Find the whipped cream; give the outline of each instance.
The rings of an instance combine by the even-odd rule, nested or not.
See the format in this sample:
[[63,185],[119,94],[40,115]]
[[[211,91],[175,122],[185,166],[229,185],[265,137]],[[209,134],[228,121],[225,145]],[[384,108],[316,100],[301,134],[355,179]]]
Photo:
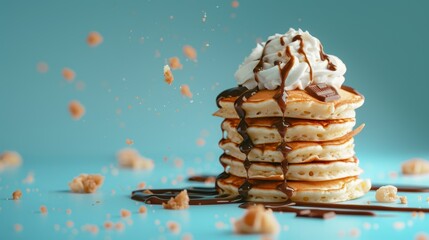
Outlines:
[[[296,30],[291,28],[286,34],[276,34],[268,38],[267,42],[262,43],[257,45],[250,54],[239,67],[235,74],[238,85],[242,85],[250,89],[259,86],[260,89],[267,89],[272,90],[278,88],[284,79],[284,84],[285,90],[304,89],[311,83],[325,83],[338,89],[343,83],[345,79],[346,66],[340,59],[332,55],[323,54],[323,48],[319,40],[306,31],[304,32],[300,29]],[[290,70],[282,76],[281,71],[289,62]]]

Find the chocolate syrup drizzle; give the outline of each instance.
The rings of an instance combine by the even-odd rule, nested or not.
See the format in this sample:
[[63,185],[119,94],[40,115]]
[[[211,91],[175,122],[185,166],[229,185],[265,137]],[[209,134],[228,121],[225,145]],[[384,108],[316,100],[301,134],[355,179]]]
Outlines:
[[[313,78],[313,71],[310,63],[304,50],[304,42],[301,35],[296,35],[292,40],[293,42],[298,40],[299,42],[300,40],[300,46],[298,50],[298,53],[302,54],[304,57],[305,62],[306,62],[309,67],[310,73],[310,83],[312,82]],[[329,60],[328,61],[329,63]]]
[[321,43],[319,44],[320,52],[319,52],[321,60],[323,61],[327,60],[328,62],[327,69],[331,70],[332,71],[336,71],[336,65],[331,62],[328,55],[324,53],[323,49],[323,45]]

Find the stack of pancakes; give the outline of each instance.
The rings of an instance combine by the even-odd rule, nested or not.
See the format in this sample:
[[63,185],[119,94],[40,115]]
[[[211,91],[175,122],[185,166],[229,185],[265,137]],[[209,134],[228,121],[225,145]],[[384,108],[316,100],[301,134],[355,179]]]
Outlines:
[[[222,123],[222,131],[226,134],[219,144],[225,153],[220,157],[220,161],[226,171],[218,176],[216,184],[219,192],[236,195],[240,194],[249,201],[279,202],[289,200],[303,202],[335,202],[353,199],[361,196],[368,192],[371,185],[369,181],[357,178],[362,172],[354,151],[354,136],[362,130],[362,125],[353,130],[355,126],[355,110],[363,104],[365,98],[353,89],[349,87],[344,86],[336,91],[341,97],[337,100],[328,102],[318,100],[304,90],[295,90],[287,91],[286,107],[282,110],[275,98],[277,90],[259,90],[245,100],[240,107],[245,113],[245,119],[240,119],[237,107],[237,100],[242,92],[238,88],[225,91],[233,94],[221,94],[218,98],[219,110],[214,115],[225,119]],[[244,137],[251,144],[243,145]],[[241,120],[245,120],[245,126],[241,125]],[[252,149],[242,150],[247,147]]]

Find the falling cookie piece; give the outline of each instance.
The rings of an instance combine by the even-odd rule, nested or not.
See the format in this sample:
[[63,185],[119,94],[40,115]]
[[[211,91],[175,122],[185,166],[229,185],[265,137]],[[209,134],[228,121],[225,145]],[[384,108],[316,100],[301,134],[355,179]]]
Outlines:
[[63,78],[69,82],[72,82],[74,79],[76,74],[75,73],[72,69],[68,68],[64,68],[62,71]]
[[192,98],[193,95],[188,85],[184,84],[180,86],[181,93],[182,95],[189,98]]
[[96,174],[91,175],[87,174],[82,174],[74,178],[69,184],[69,186],[72,192],[79,193],[93,193],[103,184],[104,178],[103,176]]
[[21,155],[17,152],[13,151],[5,151],[1,153],[0,154],[0,171],[3,169],[19,167],[22,163],[22,159]]
[[129,145],[133,145],[134,143],[135,142],[131,139],[127,138],[126,140],[126,144]]
[[429,161],[427,160],[422,159],[418,158],[414,158],[406,161],[402,164],[402,173],[408,175],[414,175],[429,174]]
[[185,45],[183,48],[183,52],[185,56],[191,60],[196,61],[197,57],[197,53],[195,49],[191,46],[189,45]]
[[397,189],[395,186],[389,185],[385,185],[387,186],[383,186],[376,190],[376,194],[375,196],[377,201],[379,202],[386,203],[390,203],[395,202],[398,198],[397,193]]
[[177,57],[173,57],[169,59],[169,64],[170,68],[174,70],[178,69],[182,69],[183,66],[182,65],[180,62],[180,59]]
[[69,111],[71,115],[71,117],[75,120],[79,120],[85,113],[85,109],[83,105],[79,102],[77,101],[73,101],[69,103]]
[[173,83],[174,79],[174,77],[169,66],[167,65],[165,65],[164,68],[164,79],[167,84],[171,85]]
[[87,37],[87,44],[91,47],[95,47],[102,43],[103,42],[103,38],[101,34],[97,32],[90,32]]
[[232,1],[231,6],[234,8],[238,8],[239,6],[239,2],[237,0],[233,0],[235,1]]
[[279,224],[275,217],[270,209],[266,210],[262,205],[256,205],[248,208],[244,216],[240,219],[235,222],[234,225],[235,232],[239,234],[249,234],[253,233],[262,234],[274,234],[279,232],[280,228]]
[[178,195],[173,198],[173,196],[167,203],[163,203],[162,205],[164,209],[178,210],[187,209],[189,206],[189,200],[190,200],[186,190],[182,190]]
[[138,170],[150,170],[154,168],[154,163],[152,159],[149,159],[144,157],[139,154],[139,152],[133,149],[129,148],[125,148],[125,149],[120,150],[117,155],[118,162],[120,166],[126,168],[130,168]]

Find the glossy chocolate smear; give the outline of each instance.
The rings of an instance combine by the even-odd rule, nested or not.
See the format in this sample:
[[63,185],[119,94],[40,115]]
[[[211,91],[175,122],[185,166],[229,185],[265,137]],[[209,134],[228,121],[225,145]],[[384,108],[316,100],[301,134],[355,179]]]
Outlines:
[[324,83],[319,83],[317,84],[311,84],[305,88],[305,90],[308,94],[317,99],[324,102],[329,102],[334,101],[340,99],[340,96],[337,91],[333,86],[328,85]]

